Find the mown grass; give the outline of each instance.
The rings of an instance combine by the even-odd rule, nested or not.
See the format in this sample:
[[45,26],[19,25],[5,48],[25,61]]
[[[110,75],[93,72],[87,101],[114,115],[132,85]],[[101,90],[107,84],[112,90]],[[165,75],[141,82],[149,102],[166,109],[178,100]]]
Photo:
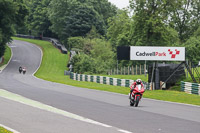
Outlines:
[[200,96],[198,95],[190,94],[186,94],[188,93],[183,92],[168,90],[157,90],[155,91],[147,91],[144,93],[144,97],[154,99],[168,101],[182,103],[184,103],[196,105],[200,105]]
[[[38,45],[42,47],[43,53],[43,58],[41,66],[37,73],[34,75],[40,78],[51,81],[65,84],[80,87],[93,89],[112,92],[124,94],[128,94],[129,92],[129,88],[127,87],[114,86],[101,84],[90,82],[78,81],[72,80],[67,76],[64,75],[64,70],[67,70],[66,66],[68,61],[68,55],[61,54],[59,50],[57,49],[49,42],[39,40],[35,40],[18,38],[12,38],[15,39],[30,42]],[[183,92],[174,91],[168,90],[157,90],[155,91],[147,91],[144,93],[144,97],[149,98],[167,101],[170,101],[189,104],[200,105],[200,96],[191,94],[187,94]],[[126,76],[122,75],[112,75],[112,77],[127,79],[135,79],[140,78],[144,80],[145,82],[145,78],[147,81],[147,77],[139,75],[135,76],[130,75]]]
[[0,133],[14,133],[2,127],[0,127]]
[[5,53],[3,57],[3,61],[4,62],[0,63],[0,67],[8,63],[8,62],[11,57],[11,50],[6,44],[6,48]]

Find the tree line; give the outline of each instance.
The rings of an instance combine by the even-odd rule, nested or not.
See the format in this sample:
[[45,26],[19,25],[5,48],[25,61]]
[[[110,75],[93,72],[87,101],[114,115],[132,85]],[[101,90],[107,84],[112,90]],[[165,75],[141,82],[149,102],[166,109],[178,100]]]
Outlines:
[[[121,10],[106,0],[25,0],[1,0],[0,5],[0,17],[6,21],[1,21],[0,34],[0,57],[4,53],[2,49],[10,38],[9,37],[15,33],[35,35],[36,36],[40,35],[57,38],[70,50],[74,50],[78,52],[71,62],[73,64],[75,72],[84,73],[106,73],[108,69],[116,66],[116,50],[117,46],[186,46],[186,58],[193,61],[196,63],[200,60],[200,23],[200,0],[130,0],[130,5],[128,8]],[[124,61],[119,61],[119,66],[126,66],[139,64],[142,62]],[[10,15],[9,6],[12,10],[12,4],[18,11],[14,11],[16,14],[16,19]],[[8,40],[1,41],[2,36],[8,37]],[[14,19],[10,22],[7,18]],[[13,3],[7,6],[7,2]],[[12,32],[9,35],[6,31]],[[23,22],[26,24],[18,25]],[[10,29],[5,28],[10,26]]]

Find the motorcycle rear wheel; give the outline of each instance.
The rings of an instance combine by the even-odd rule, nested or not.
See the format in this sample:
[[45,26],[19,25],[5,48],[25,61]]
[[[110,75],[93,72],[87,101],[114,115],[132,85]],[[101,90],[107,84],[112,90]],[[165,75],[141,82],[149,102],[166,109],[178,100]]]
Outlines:
[[134,106],[135,102],[132,100],[130,100],[130,106]]

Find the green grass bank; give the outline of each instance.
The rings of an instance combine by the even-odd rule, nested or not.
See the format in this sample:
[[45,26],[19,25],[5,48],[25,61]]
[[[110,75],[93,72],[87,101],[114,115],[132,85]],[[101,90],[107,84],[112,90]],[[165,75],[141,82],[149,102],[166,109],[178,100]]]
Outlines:
[[7,64],[9,60],[11,57],[11,50],[6,44],[6,48],[5,53],[3,57],[3,61],[4,62],[0,63],[0,67],[1,67],[6,64]]
[[0,127],[0,133],[14,133],[2,127]]
[[[68,69],[66,68],[67,64],[69,56],[69,55],[62,54],[59,50],[54,47],[50,42],[38,40],[26,39],[13,37],[13,39],[25,41],[35,44],[41,47],[43,52],[43,57],[40,69],[39,69],[35,75],[36,77],[51,81],[79,87],[80,87],[99,90],[112,92],[124,94],[128,94],[129,92],[129,88],[125,87],[114,86],[95,83],[91,82],[77,81],[72,80],[67,76],[64,75],[64,70]],[[144,93],[144,97],[148,98],[161,100],[168,101],[183,103],[198,105],[200,105],[200,96],[191,94],[187,94],[183,92],[168,90],[157,90],[155,91],[147,91]],[[113,77],[127,79],[135,79],[140,78],[144,80],[145,82],[145,78],[148,79],[146,78],[148,77],[143,77],[139,75],[133,76],[127,75],[129,76],[119,75],[121,76],[115,75],[110,76]],[[128,96],[127,98],[127,103],[128,101]]]

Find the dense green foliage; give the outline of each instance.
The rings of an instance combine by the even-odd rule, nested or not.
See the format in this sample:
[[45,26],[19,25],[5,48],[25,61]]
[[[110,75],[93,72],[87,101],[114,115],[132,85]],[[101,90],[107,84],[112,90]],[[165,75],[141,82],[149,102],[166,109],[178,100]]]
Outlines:
[[[178,37],[180,41],[180,43],[183,43],[188,40],[193,33],[199,26],[200,16],[199,17],[200,9],[200,4],[199,0],[171,0],[173,1],[165,0],[130,0],[131,6],[131,7],[134,11],[134,14],[136,18],[141,23],[137,23],[137,28],[138,26],[145,31],[145,28],[148,32],[144,35],[147,35],[147,39],[149,39],[156,34],[158,34],[158,37],[165,37],[160,33],[164,33],[166,27],[172,28],[178,32]],[[152,37],[155,38],[157,37]]]
[[109,38],[113,45],[113,48],[116,48],[118,46],[129,46],[131,41],[130,35],[131,33],[130,28],[131,28],[133,23],[131,19],[128,15],[128,11],[124,10],[126,11],[119,11],[117,15],[109,18],[108,20],[108,24],[109,26],[107,32],[107,37]]
[[30,13],[27,21],[29,25],[28,24],[29,28],[29,34],[31,34],[37,36],[43,34],[43,36],[50,36],[48,37],[52,36],[52,34],[49,28],[51,25],[51,23],[49,19],[48,18],[48,6],[50,2],[50,0],[35,0],[31,2],[30,2],[28,6],[30,7],[29,10]]
[[92,39],[90,39],[86,38],[81,40],[83,41],[80,41],[80,38],[70,38],[70,40],[72,40],[77,39],[78,43],[83,43],[79,45],[78,49],[81,49],[81,47],[83,51],[79,51],[80,54],[75,55],[71,63],[74,67],[74,72],[81,73],[90,73],[88,74],[97,73],[95,74],[105,73],[113,66],[114,62],[114,55],[115,55],[113,51],[110,43],[102,39],[96,39],[98,38]]
[[24,19],[28,12],[27,11],[25,4],[24,5],[23,0],[1,0],[0,3],[0,37],[0,57],[2,57],[5,51],[5,46],[10,40],[11,42],[11,36],[14,35],[14,27],[15,25],[19,25],[19,26],[23,25]]
[[200,55],[199,57],[200,53],[200,26],[198,29],[194,34],[194,35],[189,38],[184,44],[186,47],[186,54],[189,60],[193,61],[196,65],[198,64],[200,60]]
[[54,33],[56,33],[62,42],[66,45],[68,37],[83,36],[85,36],[92,28],[93,25],[97,30],[97,32],[105,36],[107,19],[108,18],[115,15],[116,13],[116,7],[112,6],[107,0],[64,0],[56,1],[58,0],[52,0],[49,7],[50,7],[48,12],[49,14],[49,18],[52,24],[51,29]]
[[172,42],[170,41],[175,39],[171,38],[172,36],[173,38],[173,31],[165,22],[168,18],[167,19],[166,8],[166,4],[164,1],[154,0],[147,1],[143,0],[139,1],[136,1],[133,5],[132,3],[132,8],[134,11],[133,21],[132,34],[132,38],[133,44],[137,45],[154,46],[168,46],[173,44],[177,42]]
[[95,26],[98,32],[99,33],[103,35],[105,34],[105,25],[103,19],[99,15],[92,7],[85,5],[79,5],[78,7],[74,9],[73,13],[72,13],[68,16],[67,16],[64,28],[64,34],[66,38],[70,37],[79,36],[84,36],[91,30],[92,26]]

